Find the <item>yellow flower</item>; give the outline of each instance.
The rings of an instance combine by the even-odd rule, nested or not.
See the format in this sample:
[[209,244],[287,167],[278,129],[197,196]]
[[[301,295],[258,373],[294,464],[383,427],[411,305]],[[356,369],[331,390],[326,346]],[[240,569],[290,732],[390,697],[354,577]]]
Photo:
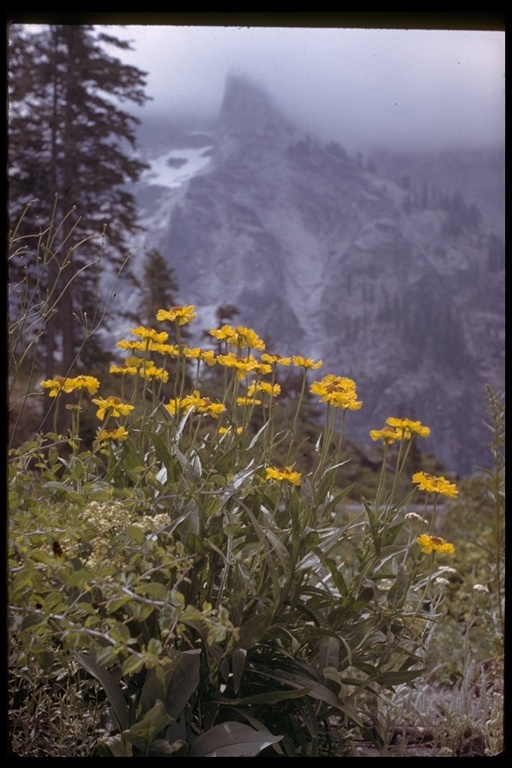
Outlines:
[[238,326],[235,328],[227,324],[218,329],[212,329],[209,333],[220,341],[225,341],[240,351],[244,348],[261,350],[265,350],[265,344],[253,329],[243,326]]
[[164,369],[156,367],[152,361],[148,361],[145,365],[140,368],[139,372],[142,377],[147,380],[151,380],[156,379],[160,380],[165,383],[169,380],[169,373]]
[[142,326],[129,330],[132,334],[140,337],[146,340],[152,341],[156,343],[163,343],[167,341],[168,337],[168,333],[164,332],[158,332],[153,329],[148,329]]
[[430,428],[422,425],[420,421],[413,421],[409,419],[403,419],[391,417],[385,421],[388,425],[402,431],[402,435],[401,439],[410,439],[413,435],[417,435],[421,437],[428,437],[430,433]]
[[245,378],[250,373],[259,371],[261,364],[251,355],[244,357],[232,353],[225,355],[217,355],[217,362],[221,365],[234,368],[236,369],[236,375],[239,380]]
[[40,387],[50,389],[49,397],[57,397],[59,393],[63,390],[63,386],[66,380],[65,377],[58,376],[53,379],[44,380],[40,382]]
[[273,385],[268,382],[259,381],[253,383],[248,387],[247,394],[250,398],[252,396],[258,392],[262,392],[271,396],[272,397],[277,397],[281,392],[281,386],[278,384],[273,384]]
[[452,498],[456,498],[458,494],[458,490],[455,484],[450,482],[443,477],[437,477],[426,472],[417,472],[412,477],[412,481],[418,485],[418,490],[441,494]]
[[183,355],[188,358],[199,358],[201,354],[201,350],[200,348],[196,348],[188,347],[184,346],[182,352],[183,350]]
[[355,381],[346,377],[341,377],[330,374],[323,377],[321,381],[313,383],[310,389],[311,393],[319,395],[322,402],[326,402],[334,407],[346,410],[359,410],[362,406],[362,401],[357,400]]
[[213,366],[216,362],[216,356],[214,350],[201,350],[200,359],[204,361],[209,366]]
[[174,398],[169,403],[164,405],[166,409],[171,415],[175,415],[181,411],[183,407],[182,400],[179,398]]
[[263,353],[261,356],[261,361],[265,363],[273,365],[277,364],[286,366],[290,365],[292,361],[291,357],[284,358],[277,354],[273,354]]
[[306,369],[319,369],[323,364],[322,360],[316,362],[311,359],[300,356],[292,356],[292,362],[294,366],[298,367],[302,367]]
[[174,306],[167,310],[162,309],[158,310],[156,317],[157,321],[163,321],[167,320],[171,322],[177,322],[180,326],[185,325],[196,317],[195,309],[193,305],[185,305],[181,306]]
[[420,546],[423,553],[429,554],[433,552],[436,552],[444,554],[454,554],[455,550],[454,545],[446,541],[442,537],[431,536],[427,534],[422,534],[415,540]]
[[385,427],[381,430],[371,430],[370,435],[371,439],[375,441],[380,440],[386,444],[391,444],[398,440],[400,440],[402,435],[401,431],[387,427]]
[[135,350],[145,352],[147,346],[146,342],[140,341],[135,341],[121,340],[116,342],[116,346],[122,349]]
[[214,350],[204,350],[199,347],[194,348],[188,347],[183,347],[182,350],[184,356],[188,358],[197,359],[206,362],[210,367],[216,363],[216,356]]
[[99,407],[96,415],[98,419],[103,420],[107,415],[116,418],[122,415],[126,415],[134,409],[133,405],[122,403],[119,398],[111,396],[105,399],[101,398],[93,399],[92,402]]
[[181,399],[177,398],[170,401],[165,407],[172,416],[182,410],[193,410],[203,414],[207,414],[214,418],[218,418],[220,414],[224,413],[226,407],[221,403],[214,403],[207,397],[202,397],[198,390],[194,390],[192,394]]
[[200,412],[206,413],[213,418],[218,418],[221,414],[225,412],[226,408],[224,404],[217,402],[212,402],[207,398],[203,398],[204,402],[200,409]]
[[64,391],[70,391],[75,390],[86,389],[91,394],[95,394],[99,387],[99,382],[97,378],[91,376],[85,375],[80,375],[72,379],[68,379],[65,386],[68,384],[72,384],[72,389],[67,390],[66,387]]
[[237,397],[237,405],[242,406],[252,406],[261,405],[262,401],[256,398],[250,397]]
[[246,347],[250,349],[263,350],[265,349],[265,344],[261,338],[256,333],[253,329],[243,326],[237,326],[234,330],[234,338],[228,339],[229,343],[239,349]]
[[212,329],[209,333],[213,336],[220,341],[230,341],[234,337],[235,333],[234,329],[229,325],[225,324],[219,329]]
[[299,487],[300,483],[301,473],[292,470],[294,469],[290,465],[283,468],[273,467],[266,468],[266,479],[274,479],[280,481],[286,481]]
[[40,387],[50,389],[49,396],[56,397],[61,391],[65,393],[70,393],[77,390],[87,389],[90,394],[95,394],[99,387],[99,381],[95,377],[84,375],[80,375],[73,378],[69,378],[58,376],[54,379],[50,379],[40,382]]
[[119,427],[117,428],[107,429],[99,431],[97,438],[98,441],[111,440],[118,440],[123,441],[127,440],[128,436],[128,431],[123,427]]
[[180,354],[179,346],[169,344],[161,343],[157,343],[151,340],[148,347],[149,351],[153,351],[163,355],[176,356]]
[[219,427],[219,431],[218,429],[219,434],[228,434],[233,432],[233,431],[237,434],[241,434],[243,431],[243,427],[237,427],[235,431],[232,427]]
[[109,371],[110,373],[115,374],[115,373],[124,375],[127,374],[136,375],[138,370],[137,366],[130,366],[125,363],[120,366],[115,365],[111,365]]

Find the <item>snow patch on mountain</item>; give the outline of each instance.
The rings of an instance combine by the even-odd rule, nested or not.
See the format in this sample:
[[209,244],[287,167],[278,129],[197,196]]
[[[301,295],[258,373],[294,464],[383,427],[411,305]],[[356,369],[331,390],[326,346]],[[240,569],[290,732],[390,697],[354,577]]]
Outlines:
[[141,182],[145,185],[173,188],[179,187],[195,175],[206,168],[210,161],[210,154],[212,147],[173,149],[148,162],[149,169],[145,171],[141,178]]

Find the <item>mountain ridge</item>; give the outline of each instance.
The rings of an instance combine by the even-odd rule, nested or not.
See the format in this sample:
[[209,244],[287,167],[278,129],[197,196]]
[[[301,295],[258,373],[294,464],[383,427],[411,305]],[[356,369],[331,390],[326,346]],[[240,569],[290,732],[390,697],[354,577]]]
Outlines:
[[[300,354],[324,360],[322,371],[354,377],[364,404],[360,412],[350,415],[354,437],[368,443],[369,429],[380,428],[389,415],[418,418],[433,430],[425,446],[440,458],[448,470],[465,475],[477,464],[485,464],[483,414],[486,382],[499,390],[504,385],[504,214],[475,202],[478,175],[499,202],[501,178],[498,157],[486,158],[485,152],[443,156],[463,165],[466,188],[443,187],[442,180],[415,171],[424,161],[419,154],[407,164],[381,151],[373,157],[349,156],[338,141],[324,142],[295,128],[255,83],[230,76],[217,124],[204,139],[210,160],[177,189],[156,191],[158,222],[153,221],[144,240],[144,247],[157,247],[176,273],[181,300],[203,309],[204,324],[214,327],[216,308],[229,304],[239,307],[241,324],[250,325],[282,354]],[[464,197],[471,169],[476,177],[471,198]],[[139,200],[152,186],[148,178],[140,185]],[[141,213],[149,222],[150,207]],[[457,180],[456,167],[449,178]],[[477,159],[464,164],[469,155]]]

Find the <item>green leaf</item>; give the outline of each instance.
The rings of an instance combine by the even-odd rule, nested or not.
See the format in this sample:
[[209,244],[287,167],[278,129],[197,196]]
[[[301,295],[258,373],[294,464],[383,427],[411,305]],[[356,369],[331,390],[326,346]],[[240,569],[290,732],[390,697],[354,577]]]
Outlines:
[[87,502],[83,495],[71,489],[67,484],[63,482],[50,481],[42,484],[42,489],[59,493],[64,495],[66,499],[74,502],[82,508],[85,507]]
[[200,461],[198,455],[194,456],[192,460],[190,460],[174,445],[173,451],[177,457],[186,475],[192,482],[196,482],[200,480],[202,470]]
[[165,700],[165,692],[168,687],[171,671],[170,666],[163,667],[157,666],[147,670],[141,694],[139,705],[142,711],[148,711],[155,704],[158,699]]
[[319,666],[322,671],[331,667],[337,669],[339,665],[340,653],[340,641],[337,637],[329,636],[323,636],[320,642],[319,655]]
[[94,574],[89,570],[82,568],[70,574],[67,578],[67,583],[69,586],[76,587],[82,589],[92,581],[94,580]]
[[99,665],[90,655],[80,652],[74,652],[74,656],[83,668],[100,682],[111,705],[119,727],[123,731],[129,727],[129,709],[124,696],[118,684],[113,676],[106,668]]
[[111,499],[112,494],[112,490],[108,490],[101,488],[94,488],[88,493],[89,500],[94,501],[107,501]]
[[172,719],[167,712],[164,702],[158,700],[155,704],[145,715],[142,720],[132,725],[128,730],[124,730],[121,735],[136,746],[141,749],[147,749],[155,738],[169,723]]
[[144,471],[145,467],[141,464],[141,460],[139,458],[135,453],[131,447],[129,443],[125,443],[123,451],[123,464],[127,471],[132,471],[136,470],[140,471]]
[[290,673],[283,670],[274,671],[270,669],[261,668],[261,673],[284,684],[292,685],[299,688],[304,688],[309,686],[309,692],[307,695],[314,699],[322,701],[332,707],[342,712],[354,721],[359,726],[363,725],[361,718],[356,711],[347,701],[343,701],[326,687],[318,683],[314,680],[303,675],[294,673]]
[[404,563],[400,563],[397,570],[397,574],[395,580],[388,593],[387,598],[389,604],[396,608],[401,608],[408,593],[409,585],[409,580],[407,574],[407,569]]
[[256,730],[247,725],[241,723],[228,721],[211,729],[197,738],[193,745],[190,756],[232,757],[256,756],[265,748],[280,741],[284,735],[276,736],[265,730]]
[[233,651],[232,656],[232,680],[234,693],[237,694],[239,690],[244,671],[247,654],[246,650],[239,648]]
[[137,593],[159,601],[163,601],[167,599],[168,595],[168,588],[163,584],[159,582],[149,582],[147,583],[142,583],[137,589]]
[[166,694],[165,701],[167,712],[171,718],[178,719],[192,695],[198,689],[200,678],[200,659],[201,651],[198,649],[180,653],[175,663],[172,678]]
[[325,563],[328,565],[333,581],[341,596],[341,597],[345,597],[348,593],[348,589],[346,583],[337,563],[333,559],[329,558],[325,558]]
[[82,462],[77,459],[73,464],[71,474],[74,480],[82,480],[85,476],[85,470]]
[[264,704],[268,705],[277,703],[283,701],[287,701],[304,697],[310,693],[312,686],[310,685],[301,688],[289,688],[285,691],[281,690],[277,691],[267,690],[262,693],[235,699],[229,699],[225,698],[214,700],[214,703],[234,705],[240,707],[247,707],[259,704]]
[[138,526],[132,525],[128,525],[125,530],[128,536],[133,539],[136,543],[140,545],[144,542],[145,538],[145,534],[143,529]]
[[376,677],[374,681],[380,685],[388,687],[392,687],[398,685],[409,682],[428,671],[427,667],[422,669],[394,671],[386,672]]
[[188,532],[186,538],[186,544],[188,552],[192,554],[203,556],[205,555],[205,549],[203,541],[199,536],[192,532]]
[[271,624],[272,618],[272,608],[268,608],[263,612],[255,615],[242,624],[239,630],[239,639],[237,643],[238,648],[249,650],[261,642]]
[[144,667],[144,659],[132,654],[123,661],[122,668],[123,675],[128,676],[134,674],[138,672]]
[[169,472],[172,461],[172,457],[168,449],[160,436],[153,432],[147,431],[146,434],[151,440],[155,449],[155,451],[158,457],[162,462]]
[[122,595],[124,596],[117,597],[107,601],[106,606],[105,606],[108,613],[115,613],[118,609],[122,607],[128,602],[134,598],[128,595]]

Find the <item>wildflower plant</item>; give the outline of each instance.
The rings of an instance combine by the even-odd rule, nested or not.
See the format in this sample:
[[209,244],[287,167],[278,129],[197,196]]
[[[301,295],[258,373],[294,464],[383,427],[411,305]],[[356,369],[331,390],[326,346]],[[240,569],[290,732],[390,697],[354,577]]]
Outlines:
[[[78,419],[67,436],[41,433],[9,455],[9,587],[11,667],[15,670],[36,662],[43,670],[71,664],[99,683],[112,714],[95,747],[99,756],[332,756],[334,731],[339,739],[382,738],[383,723],[374,704],[386,691],[421,678],[428,664],[424,642],[437,618],[425,604],[455,547],[423,530],[426,515],[408,518],[405,504],[418,492],[454,494],[450,482],[413,477],[409,495],[396,499],[396,478],[403,470],[409,445],[429,432],[420,422],[394,419],[372,437],[382,440],[386,450],[398,449],[394,477],[388,482],[384,467],[375,500],[362,499],[357,513],[344,517],[343,504],[350,489],[339,482],[347,459],[342,457],[345,431],[363,405],[352,379],[332,373],[311,381],[323,363],[305,358],[270,354],[253,328],[225,325],[210,332],[218,348],[190,348],[181,342],[180,328],[197,317],[194,305],[159,309],[152,330],[141,326],[131,332],[143,346],[121,345],[128,357],[99,380],[88,377],[41,382],[41,389],[57,401],[71,381],[80,405],[88,398],[98,424],[91,448],[83,450]],[[312,470],[304,473],[298,465],[296,434],[302,401],[308,388],[326,410]],[[295,404],[284,398],[276,375],[280,365],[302,368],[304,386]],[[219,369],[224,386],[221,397],[208,395],[209,371]],[[121,398],[113,394],[108,375],[133,384]],[[168,349],[166,332],[158,324],[175,323],[178,343]],[[191,388],[186,373],[192,361],[198,364]],[[66,441],[75,446],[70,457],[61,455]],[[263,414],[254,429],[256,408]],[[161,391],[165,382],[171,397]]]

